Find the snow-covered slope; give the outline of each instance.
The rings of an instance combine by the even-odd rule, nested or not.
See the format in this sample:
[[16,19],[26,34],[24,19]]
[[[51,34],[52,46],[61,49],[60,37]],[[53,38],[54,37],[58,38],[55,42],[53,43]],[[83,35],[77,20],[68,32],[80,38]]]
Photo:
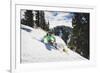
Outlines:
[[[30,27],[23,25],[21,25],[21,59],[22,63],[31,62],[45,62],[60,61],[68,61],[83,60],[87,60],[78,54],[74,52],[67,48],[68,52],[66,53],[62,52],[58,50],[52,49],[51,51],[47,49],[44,43],[42,42],[41,41],[41,40],[46,33],[45,31],[44,31],[40,28],[34,29]],[[57,41],[57,43],[63,43],[61,44],[66,45],[63,40],[59,37],[55,36]]]

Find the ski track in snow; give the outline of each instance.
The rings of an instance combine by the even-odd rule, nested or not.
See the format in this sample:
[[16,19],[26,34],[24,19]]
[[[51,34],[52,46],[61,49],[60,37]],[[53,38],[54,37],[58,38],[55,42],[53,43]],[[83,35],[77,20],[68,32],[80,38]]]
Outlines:
[[[21,25],[21,59],[22,63],[33,62],[47,62],[62,61],[76,61],[74,60],[78,61],[83,60],[88,60],[86,59],[75,52],[70,50],[70,49],[67,48],[67,51],[69,52],[65,53],[64,52],[57,50],[53,49],[50,51],[46,48],[45,44],[41,42],[41,40],[46,33],[46,32],[39,28],[35,29],[32,28],[24,25]],[[61,44],[66,45],[63,40],[59,37],[55,36],[56,38],[57,43],[63,43]]]

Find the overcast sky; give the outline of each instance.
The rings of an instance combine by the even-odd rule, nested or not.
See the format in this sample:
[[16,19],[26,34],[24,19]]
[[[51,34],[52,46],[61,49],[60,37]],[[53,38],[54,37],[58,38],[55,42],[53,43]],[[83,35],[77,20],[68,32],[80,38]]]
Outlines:
[[58,26],[64,25],[67,26],[72,27],[72,18],[73,14],[69,12],[64,12],[50,11],[45,11],[45,18],[47,22],[48,20],[50,24],[50,28],[52,28]]

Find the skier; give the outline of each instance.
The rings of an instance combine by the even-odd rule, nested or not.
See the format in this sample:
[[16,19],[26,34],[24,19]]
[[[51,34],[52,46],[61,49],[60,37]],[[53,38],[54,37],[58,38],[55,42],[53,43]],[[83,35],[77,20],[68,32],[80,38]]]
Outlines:
[[[49,31],[46,35],[45,37],[44,35],[43,41],[46,45],[48,49],[48,46],[51,46],[55,48],[56,49],[57,49],[57,45],[55,35],[54,37],[53,31]],[[49,49],[50,51],[50,48]]]

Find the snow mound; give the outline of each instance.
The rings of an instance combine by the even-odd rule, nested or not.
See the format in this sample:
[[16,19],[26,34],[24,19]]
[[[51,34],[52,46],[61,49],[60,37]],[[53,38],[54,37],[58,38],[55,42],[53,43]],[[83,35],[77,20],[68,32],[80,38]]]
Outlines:
[[[67,48],[68,52],[66,53],[62,52],[58,50],[52,49],[51,51],[47,49],[44,43],[40,41],[42,40],[40,39],[42,39],[45,34],[46,36],[46,32],[40,28],[36,28],[36,30],[34,27],[34,29],[30,27],[25,25],[21,25],[21,61],[22,63],[31,62],[47,62],[62,61],[72,61],[79,60],[77,61],[82,60],[87,60],[78,54],[74,52]],[[56,36],[55,35],[57,43],[62,43],[60,44],[66,45],[62,39],[60,37]]]

